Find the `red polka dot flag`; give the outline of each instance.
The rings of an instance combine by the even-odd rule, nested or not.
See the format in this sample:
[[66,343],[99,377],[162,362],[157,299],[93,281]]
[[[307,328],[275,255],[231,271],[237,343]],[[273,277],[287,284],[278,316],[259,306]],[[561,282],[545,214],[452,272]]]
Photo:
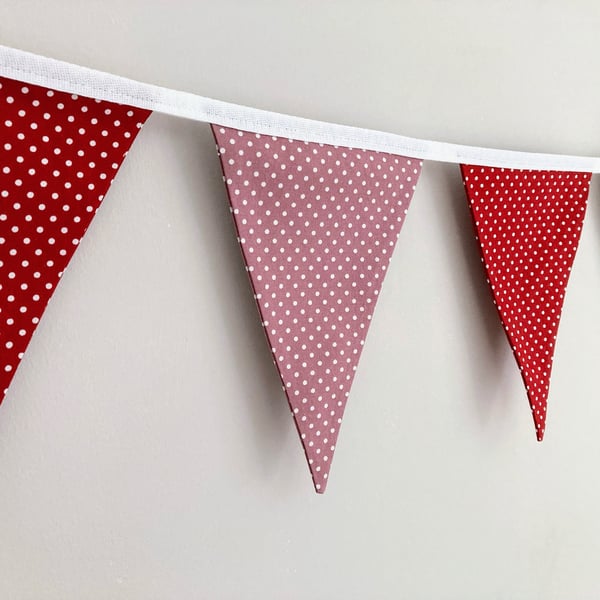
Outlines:
[[0,392],[0,403],[3,398],[48,302],[61,276],[109,188],[125,156],[149,112],[127,106],[80,97],[0,77]]
[[520,369],[527,392],[539,442],[544,438],[548,394],[556,339],[566,288],[578,245],[585,216],[591,173],[583,173],[509,169],[461,165],[462,175],[488,280],[499,315]]
[[421,170],[420,160],[387,154],[292,140],[213,126],[239,240],[266,334],[308,461],[316,491],[324,492],[344,410],[380,289]]

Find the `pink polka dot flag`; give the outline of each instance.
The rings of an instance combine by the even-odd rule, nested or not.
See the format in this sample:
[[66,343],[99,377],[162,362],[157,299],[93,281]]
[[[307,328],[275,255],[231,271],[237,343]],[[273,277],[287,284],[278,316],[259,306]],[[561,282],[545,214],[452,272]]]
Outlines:
[[324,493],[343,414],[381,286],[421,170],[420,160],[383,153],[297,141],[213,126],[238,237],[268,341],[306,454],[316,491]]
[[463,179],[488,280],[499,315],[520,369],[527,392],[539,442],[544,438],[548,394],[556,339],[566,288],[578,245],[585,215],[591,173],[523,170],[461,165]]
[[76,248],[100,205],[141,126],[150,113],[140,109],[76,96],[0,77],[0,288],[0,403],[3,398],[48,302]]

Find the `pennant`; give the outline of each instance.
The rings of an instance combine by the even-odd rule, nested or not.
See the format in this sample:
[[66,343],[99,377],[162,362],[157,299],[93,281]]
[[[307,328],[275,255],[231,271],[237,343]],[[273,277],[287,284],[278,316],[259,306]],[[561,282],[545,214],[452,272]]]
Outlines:
[[151,112],[128,106],[81,97],[0,77],[0,403],[4,396],[48,302],[60,278],[106,193],[137,133]]
[[420,160],[388,154],[286,139],[213,126],[238,237],[268,341],[306,454],[316,491],[324,493],[344,410],[383,279],[421,170]]
[[538,442],[544,438],[548,394],[556,339],[567,284],[579,241],[586,210],[591,173],[525,170],[472,166],[462,164],[461,171],[488,280],[498,312],[522,375],[533,416]]

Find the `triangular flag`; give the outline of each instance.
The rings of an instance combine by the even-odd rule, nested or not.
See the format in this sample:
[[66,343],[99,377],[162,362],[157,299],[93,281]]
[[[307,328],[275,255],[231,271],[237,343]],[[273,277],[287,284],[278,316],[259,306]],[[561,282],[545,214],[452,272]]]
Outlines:
[[421,169],[419,160],[388,154],[286,139],[213,126],[239,240],[264,327],[306,454],[316,491],[324,492],[345,406],[380,289]]
[[55,287],[100,204],[149,111],[72,95],[0,77],[0,403],[4,396]]
[[489,283],[498,312],[520,369],[527,392],[539,442],[544,438],[547,402],[556,339],[566,288],[578,245],[585,215],[591,174],[585,173],[510,169],[461,165],[461,171]]

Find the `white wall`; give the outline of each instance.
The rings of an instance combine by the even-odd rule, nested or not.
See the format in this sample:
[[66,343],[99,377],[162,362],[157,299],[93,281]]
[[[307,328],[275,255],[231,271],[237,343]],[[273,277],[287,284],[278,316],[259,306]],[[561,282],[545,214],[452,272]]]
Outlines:
[[[545,442],[537,444],[525,393],[485,284],[458,171],[456,166],[427,163],[389,270],[346,413],[327,493],[317,497],[265,342],[233,232],[209,127],[153,114],[54,296],[0,411],[0,599],[277,599],[316,598],[505,599],[591,598],[599,596],[600,488],[597,373],[600,356],[600,189],[595,181],[559,334]],[[596,2],[443,0],[311,2],[3,0],[0,4],[0,42],[150,82],[283,112],[441,140],[536,151],[600,155],[600,5]]]

